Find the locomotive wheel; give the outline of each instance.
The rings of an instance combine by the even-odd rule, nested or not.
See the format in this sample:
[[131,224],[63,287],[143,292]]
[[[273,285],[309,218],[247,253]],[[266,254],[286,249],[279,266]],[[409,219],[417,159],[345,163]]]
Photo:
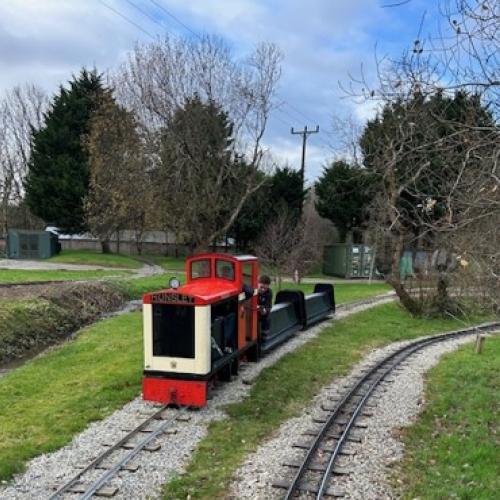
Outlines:
[[257,344],[249,349],[247,352],[247,357],[248,361],[253,362],[258,362],[261,357],[261,346],[260,339]]
[[236,376],[238,375],[239,367],[239,359],[236,359],[230,364],[231,368],[231,374]]
[[221,369],[219,377],[220,380],[223,381],[227,382],[231,381],[231,374],[232,370],[231,367],[232,363],[229,363]]

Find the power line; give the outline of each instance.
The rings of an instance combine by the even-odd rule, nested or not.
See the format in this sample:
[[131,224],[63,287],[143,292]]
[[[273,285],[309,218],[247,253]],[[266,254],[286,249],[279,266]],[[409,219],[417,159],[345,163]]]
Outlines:
[[[279,112],[289,117],[290,118],[292,123],[297,120],[296,119],[296,118],[290,114],[290,113],[285,110],[280,108],[276,108],[278,112]],[[331,149],[332,146],[324,140],[319,136],[317,139],[323,144],[323,147],[325,147],[329,149]],[[310,120],[313,121],[315,120]]]
[[150,37],[155,41],[156,37],[129,18],[114,8],[107,4],[102,0],[99,0],[100,3],[114,13],[129,23],[133,25],[138,29]]
[[146,11],[142,9],[142,8],[135,4],[130,0],[125,0],[127,3],[140,12],[145,16],[158,25],[164,29],[166,29],[165,26],[156,19]]
[[150,0],[151,4],[152,3],[164,12],[175,21],[180,25],[199,39],[201,40],[202,38],[201,36],[184,23],[178,18],[155,0]]
[[316,121],[309,116],[304,113],[299,109],[298,108],[287,101],[285,99],[284,104],[288,106],[297,113],[304,118],[309,121]]

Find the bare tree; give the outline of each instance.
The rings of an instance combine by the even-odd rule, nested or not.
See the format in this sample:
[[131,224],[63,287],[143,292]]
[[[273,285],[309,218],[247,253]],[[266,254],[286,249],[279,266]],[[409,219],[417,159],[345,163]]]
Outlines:
[[[372,208],[374,228],[378,230],[372,238],[378,245],[377,255],[387,255],[385,266],[390,281],[405,305],[413,312],[422,312],[422,305],[409,290],[399,271],[400,260],[404,249],[448,250],[448,263],[432,274],[433,280],[426,283],[435,299],[433,303],[442,312],[456,313],[461,306],[450,298],[447,290],[451,283],[457,285],[462,277],[469,279],[469,291],[482,289],[481,279],[491,284],[489,299],[482,304],[491,304],[492,298],[499,295],[498,260],[500,256],[498,246],[491,248],[492,236],[486,229],[490,223],[495,227],[500,227],[500,179],[498,173],[498,161],[500,157],[500,129],[498,124],[500,77],[500,15],[498,2],[491,0],[476,2],[465,0],[442,1],[443,26],[438,37],[423,40],[419,34],[411,47],[397,60],[377,59],[378,81],[372,86],[363,75],[351,83],[348,91],[351,96],[382,102],[384,109],[373,123],[385,121],[387,127],[378,126],[379,147],[372,158],[364,158],[380,176],[380,190]],[[448,99],[451,112],[436,109],[431,103]],[[451,266],[451,255],[466,265]],[[475,275],[477,279],[473,287],[470,280]],[[471,294],[477,297],[484,298],[484,294]]]
[[285,274],[292,276],[298,283],[308,271],[317,267],[321,260],[323,247],[329,240],[330,235],[333,230],[333,225],[319,216],[314,207],[314,203],[311,199],[305,206],[301,219],[297,222],[294,214],[285,206],[281,207],[277,215],[269,224],[256,244],[255,252],[263,263],[277,279],[279,288]]
[[[151,44],[138,45],[115,77],[118,99],[129,108],[134,109],[152,136],[150,142],[158,147],[153,154],[157,167],[162,161],[160,152],[162,129],[176,135],[178,144],[184,145],[193,143],[192,127],[184,127],[184,133],[171,127],[175,115],[191,99],[197,98],[207,105],[211,103],[221,108],[232,127],[232,139],[227,149],[232,161],[221,161],[214,183],[211,175],[203,192],[194,193],[187,201],[185,183],[203,174],[203,165],[193,157],[175,172],[172,168],[163,192],[170,202],[164,214],[164,227],[181,236],[183,231],[189,233],[188,240],[195,241],[190,237],[197,234],[196,247],[205,247],[225,234],[234,222],[245,202],[262,184],[263,178],[256,172],[270,165],[262,140],[274,102],[276,86],[280,76],[281,53],[273,44],[259,45],[252,55],[242,62],[235,59],[221,38],[207,36],[199,40],[186,40],[168,36]],[[228,185],[238,186],[237,196],[229,196]],[[218,206],[218,210],[207,211],[207,201]],[[244,163],[247,169],[234,168]],[[182,227],[177,227],[182,219]]]
[[0,215],[0,233],[8,231],[8,210],[11,203],[19,203],[23,196],[23,183],[27,170],[31,149],[31,135],[32,131],[40,128],[43,123],[43,115],[48,103],[47,95],[34,85],[16,86],[6,93],[0,101],[0,202],[1,206]]

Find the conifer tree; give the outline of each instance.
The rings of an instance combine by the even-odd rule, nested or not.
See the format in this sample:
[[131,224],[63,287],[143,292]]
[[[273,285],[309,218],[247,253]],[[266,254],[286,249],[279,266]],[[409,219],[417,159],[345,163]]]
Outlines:
[[29,170],[25,184],[27,203],[33,213],[47,222],[53,223],[63,231],[79,234],[87,229],[84,216],[83,202],[88,190],[89,182],[89,161],[84,142],[89,130],[89,120],[94,109],[98,98],[108,91],[104,88],[101,76],[94,70],[89,72],[83,68],[79,75],[69,82],[69,88],[61,87],[45,117],[45,126],[32,134],[32,155],[29,165]]

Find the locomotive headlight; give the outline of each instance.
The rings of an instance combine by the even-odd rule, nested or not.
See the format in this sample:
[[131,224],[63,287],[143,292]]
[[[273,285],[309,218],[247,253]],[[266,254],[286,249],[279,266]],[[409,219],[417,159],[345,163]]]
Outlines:
[[180,286],[180,282],[179,279],[175,278],[171,278],[169,282],[169,287],[175,289],[176,289]]

